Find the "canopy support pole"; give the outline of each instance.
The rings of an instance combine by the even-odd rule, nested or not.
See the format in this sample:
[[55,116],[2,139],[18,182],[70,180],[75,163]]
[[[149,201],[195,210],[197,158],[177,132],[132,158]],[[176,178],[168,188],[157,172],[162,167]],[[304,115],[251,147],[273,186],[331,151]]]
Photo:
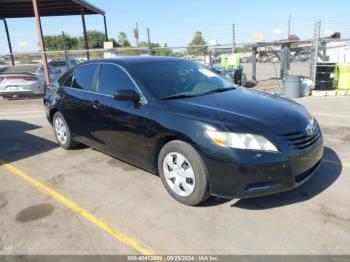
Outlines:
[[38,6],[38,0],[32,0],[35,17],[36,25],[37,32],[38,36],[42,61],[44,68],[45,80],[47,85],[51,84],[50,83],[50,78],[48,68],[47,58],[44,40],[43,36],[42,27],[39,9]]
[[257,69],[256,61],[257,63],[256,59],[257,51],[257,47],[253,47],[252,50],[252,79],[255,83],[257,79],[256,75]]
[[10,56],[12,64],[13,65],[15,65],[13,53],[11,41],[10,37],[7,23],[6,19],[3,19],[4,24],[7,38],[9,51],[10,51]]
[[90,60],[90,55],[88,50],[89,50],[88,38],[87,33],[85,20],[85,16],[83,7],[81,7],[81,15],[83,28],[84,40],[84,49],[86,50],[86,54],[87,60]]
[[105,40],[108,41],[109,40],[107,26],[106,17],[104,14],[103,19],[104,17],[104,22],[105,36]]

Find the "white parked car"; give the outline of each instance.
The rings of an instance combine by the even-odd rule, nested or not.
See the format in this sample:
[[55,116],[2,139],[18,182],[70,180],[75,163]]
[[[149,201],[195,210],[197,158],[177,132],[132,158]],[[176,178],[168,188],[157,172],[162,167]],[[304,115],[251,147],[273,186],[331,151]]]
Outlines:
[[[22,95],[37,95],[44,94],[45,90],[45,81],[44,68],[42,64],[31,64],[29,65],[17,65],[7,68],[4,72],[0,74],[0,96],[7,97],[16,97]],[[53,82],[59,77],[59,73],[54,67],[50,66],[49,67],[50,80]]]

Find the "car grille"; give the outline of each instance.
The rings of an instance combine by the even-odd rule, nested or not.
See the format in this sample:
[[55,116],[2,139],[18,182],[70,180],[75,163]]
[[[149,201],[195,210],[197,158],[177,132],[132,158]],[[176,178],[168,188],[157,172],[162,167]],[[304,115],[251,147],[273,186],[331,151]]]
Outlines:
[[312,135],[307,135],[306,133],[302,132],[297,132],[284,134],[282,135],[283,139],[287,141],[289,145],[293,146],[294,149],[302,150],[306,149],[316,143],[321,137],[321,132],[319,127],[317,123],[315,130]]

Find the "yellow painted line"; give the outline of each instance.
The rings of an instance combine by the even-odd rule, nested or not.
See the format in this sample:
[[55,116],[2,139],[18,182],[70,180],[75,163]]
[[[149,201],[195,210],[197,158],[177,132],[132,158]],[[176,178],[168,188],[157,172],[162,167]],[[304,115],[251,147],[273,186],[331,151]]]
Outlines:
[[19,177],[33,185],[33,186],[51,197],[68,208],[72,211],[78,214],[87,220],[91,222],[106,232],[113,237],[139,253],[143,255],[155,255],[154,251],[147,248],[143,247],[134,240],[129,238],[121,232],[109,225],[86,210],[81,207],[76,203],[59,193],[50,188],[37,180],[26,174],[22,171],[11,165],[4,162],[5,161],[0,160],[0,165],[9,171],[13,174]]
[[335,161],[324,159],[323,162],[328,164],[339,165],[343,166],[344,167],[350,168],[350,163],[342,162],[340,163]]
[[324,113],[314,113],[314,115],[322,117],[330,117],[339,118],[343,118],[350,119],[350,116],[348,115],[331,114]]
[[0,115],[9,115],[24,114],[32,114],[41,113],[45,113],[45,111],[10,111],[8,112],[0,112]]
[[6,117],[0,116],[0,120],[4,120],[19,119],[35,118],[41,118],[45,116],[43,115],[32,115],[28,116],[4,116]]

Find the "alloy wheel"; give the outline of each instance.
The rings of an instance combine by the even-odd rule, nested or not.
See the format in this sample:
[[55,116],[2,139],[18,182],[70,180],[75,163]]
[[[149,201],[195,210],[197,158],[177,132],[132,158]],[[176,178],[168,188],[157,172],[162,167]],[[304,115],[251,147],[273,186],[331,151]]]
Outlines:
[[57,138],[61,144],[66,144],[67,140],[67,130],[64,121],[59,117],[58,116],[55,120],[55,131]]

